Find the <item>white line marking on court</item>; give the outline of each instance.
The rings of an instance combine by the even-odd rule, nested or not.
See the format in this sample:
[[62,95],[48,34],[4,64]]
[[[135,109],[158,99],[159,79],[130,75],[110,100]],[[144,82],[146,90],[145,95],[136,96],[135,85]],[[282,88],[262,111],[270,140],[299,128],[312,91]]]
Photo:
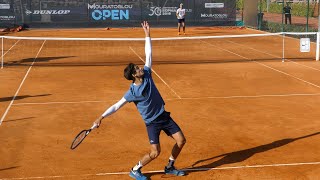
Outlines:
[[[181,100],[189,100],[206,99],[227,99],[244,98],[254,98],[271,97],[285,97],[302,96],[319,96],[320,94],[320,93],[315,93],[313,94],[283,94],[263,95],[247,96],[220,96],[204,97],[197,97],[185,98],[181,98]],[[168,100],[176,100],[172,98],[170,99],[165,99]]]
[[22,81],[19,86],[19,87],[16,92],[10,103],[7,108],[5,112],[0,121],[0,125],[1,125],[3,121],[10,109],[14,101],[26,79],[38,56],[44,45],[46,41],[47,40],[45,40],[39,50],[37,54],[32,63],[28,69]]
[[[234,42],[229,40],[228,42],[238,45],[248,48],[261,53],[272,56],[272,57],[281,58],[282,58],[282,57],[268,53],[268,52],[261,51],[257,49],[244,45],[243,45],[239,43]],[[306,67],[310,69],[317,70],[315,71],[320,71],[320,69],[319,69],[309,66],[295,62],[288,59],[283,59],[289,61],[296,64]]]
[[304,82],[310,85],[314,86],[318,88],[320,88],[320,86],[310,82],[297,77],[287,73],[271,67],[272,66],[269,66],[254,60],[243,56],[228,50],[214,45],[205,41],[201,40],[199,40],[206,43],[210,45],[220,49],[228,52],[238,56],[245,59],[250,60],[253,62],[254,62],[268,68],[278,72],[286,75],[296,79]]
[[[211,99],[227,99],[246,98],[253,98],[272,97],[286,97],[305,96],[320,96],[320,93],[309,93],[311,94],[305,93],[297,93],[295,94],[279,94],[261,95],[255,95],[249,96],[251,95],[245,96],[218,96],[200,97],[182,98],[169,98],[164,100],[168,101],[167,100],[171,101],[176,100],[192,100]],[[11,106],[35,105],[41,105],[60,104],[72,104],[91,103],[102,103],[113,102],[116,100],[108,100],[104,101],[76,101],[62,102],[64,101],[58,102],[47,102],[29,103],[16,103]]]
[[[89,103],[105,103],[109,101],[72,101],[74,102],[68,101],[70,102],[66,102],[60,101],[62,102],[50,102],[34,103],[16,103],[12,105],[14,106],[29,105],[42,105],[57,104],[74,104]],[[114,100],[109,100],[112,101],[116,101]]]
[[[306,162],[304,163],[296,163],[276,164],[256,165],[235,166],[227,167],[207,168],[187,168],[182,170],[187,171],[200,171],[219,170],[225,170],[236,169],[255,168],[260,168],[273,167],[292,166],[314,165],[320,165],[320,162]],[[61,176],[63,175],[51,176],[44,176],[30,177],[10,178],[4,178],[0,179],[1,180],[21,180],[36,179],[63,178],[74,177],[93,176],[98,176],[117,175],[126,175],[130,173],[128,172],[111,172],[109,173],[105,173],[89,174],[69,175]],[[163,173],[163,170],[157,170],[155,171],[143,171],[142,173],[148,174],[149,173]]]
[[[3,57],[17,44],[20,40],[16,41],[3,55]],[[1,55],[1,57],[2,57],[2,56]]]
[[[159,78],[172,92],[180,99],[182,98],[167,84],[153,69],[154,68],[151,68],[152,72],[154,72]],[[135,52],[137,51],[134,51],[134,50],[131,46],[129,47],[134,53],[135,54],[139,57],[139,59],[145,63],[145,62],[141,56],[140,55]]]

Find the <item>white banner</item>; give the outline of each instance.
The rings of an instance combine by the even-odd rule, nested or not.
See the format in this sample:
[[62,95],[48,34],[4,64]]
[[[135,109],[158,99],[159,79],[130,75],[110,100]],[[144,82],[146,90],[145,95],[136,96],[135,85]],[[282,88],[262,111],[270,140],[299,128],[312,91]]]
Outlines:
[[301,38],[300,41],[300,52],[310,52],[310,38]]
[[10,4],[0,4],[0,9],[10,9]]
[[205,8],[224,8],[224,3],[205,3]]

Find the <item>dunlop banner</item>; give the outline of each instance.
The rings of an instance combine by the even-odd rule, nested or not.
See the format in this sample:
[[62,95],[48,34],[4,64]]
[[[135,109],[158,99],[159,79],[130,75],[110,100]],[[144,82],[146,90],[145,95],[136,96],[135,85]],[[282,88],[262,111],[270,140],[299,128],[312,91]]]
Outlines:
[[177,10],[182,2],[186,13],[185,21],[188,26],[234,26],[236,23],[236,0],[159,0],[82,0],[0,0],[0,26],[7,26],[15,24],[22,25],[26,25],[30,27],[128,27],[139,26],[141,21],[148,20],[154,26],[176,26],[178,21],[176,15]]

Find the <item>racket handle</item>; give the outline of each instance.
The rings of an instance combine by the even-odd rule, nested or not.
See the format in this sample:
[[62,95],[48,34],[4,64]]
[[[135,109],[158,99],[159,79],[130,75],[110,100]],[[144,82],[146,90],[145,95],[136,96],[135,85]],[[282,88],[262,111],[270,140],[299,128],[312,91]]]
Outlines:
[[98,125],[97,124],[93,124],[93,125],[90,129],[92,130],[98,127]]

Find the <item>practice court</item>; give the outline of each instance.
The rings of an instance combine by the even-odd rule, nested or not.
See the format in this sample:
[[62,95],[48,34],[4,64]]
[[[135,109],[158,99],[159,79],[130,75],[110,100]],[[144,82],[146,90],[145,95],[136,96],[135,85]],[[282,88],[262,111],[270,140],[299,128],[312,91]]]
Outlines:
[[[289,36],[284,38],[284,45],[282,35],[227,38],[201,38],[189,39],[185,37],[265,34],[257,30],[237,28],[214,28],[186,27],[187,35],[177,38],[177,28],[153,28],[150,23],[153,53],[153,78],[166,104],[166,108],[185,133],[187,142],[175,164],[178,169],[186,169],[188,175],[184,177],[175,177],[163,174],[174,140],[162,133],[160,137],[161,153],[158,158],[143,168],[142,172],[152,179],[311,179],[320,179],[320,110],[320,62],[315,60],[315,43],[311,43],[311,52],[300,53],[300,40]],[[4,39],[4,67],[0,71],[0,116],[1,120],[0,133],[0,180],[19,180],[42,179],[73,180],[131,179],[128,175],[130,170],[145,153],[149,152],[149,144],[145,125],[133,102],[128,104],[114,114],[103,120],[101,126],[93,131],[76,150],[70,150],[71,141],[81,130],[90,128],[95,119],[100,116],[107,108],[121,99],[131,83],[123,77],[123,70],[129,62],[144,65],[144,40],[102,41],[98,38],[145,38],[141,27],[136,28],[88,29],[32,30],[3,35],[27,37],[45,37],[96,38],[98,40],[86,41],[76,40],[66,41],[60,40]],[[169,40],[156,40],[165,37]]]

